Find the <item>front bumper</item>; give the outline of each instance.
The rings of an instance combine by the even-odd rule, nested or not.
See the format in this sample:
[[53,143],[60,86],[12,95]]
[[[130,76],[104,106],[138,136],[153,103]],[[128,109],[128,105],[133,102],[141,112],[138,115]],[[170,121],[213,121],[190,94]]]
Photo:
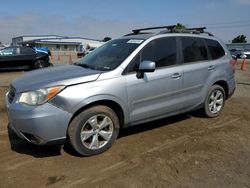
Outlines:
[[73,115],[49,103],[44,104],[39,106],[30,106],[22,104],[16,103],[15,100],[18,96],[16,96],[11,104],[8,99],[7,92],[6,96],[7,114],[8,112],[9,124],[10,128],[21,138],[27,141],[35,144],[42,145],[50,143],[56,143],[57,141],[61,141],[66,139],[68,125],[72,116]]

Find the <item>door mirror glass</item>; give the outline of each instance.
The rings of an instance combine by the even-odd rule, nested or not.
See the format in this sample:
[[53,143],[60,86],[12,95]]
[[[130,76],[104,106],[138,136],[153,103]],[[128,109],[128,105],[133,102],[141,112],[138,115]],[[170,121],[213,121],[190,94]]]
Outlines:
[[144,61],[140,63],[139,67],[139,71],[144,72],[154,72],[155,70],[155,62],[151,61]]

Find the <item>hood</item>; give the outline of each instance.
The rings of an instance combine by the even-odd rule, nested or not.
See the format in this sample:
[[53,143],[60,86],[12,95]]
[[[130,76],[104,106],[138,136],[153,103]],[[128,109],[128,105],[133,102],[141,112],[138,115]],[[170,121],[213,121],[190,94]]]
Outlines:
[[17,78],[11,83],[14,88],[15,88],[17,93],[32,90],[37,90],[37,89],[49,87],[59,85],[64,85],[66,86],[81,83],[87,82],[94,81],[98,78],[102,71],[98,71],[84,68],[79,66],[73,65],[63,65],[65,66],[51,67],[47,68],[33,71],[29,72],[22,76]]

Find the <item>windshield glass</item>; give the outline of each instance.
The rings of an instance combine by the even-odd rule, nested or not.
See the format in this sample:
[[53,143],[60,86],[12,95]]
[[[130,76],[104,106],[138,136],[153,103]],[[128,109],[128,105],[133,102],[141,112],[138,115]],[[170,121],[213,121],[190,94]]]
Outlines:
[[117,39],[109,42],[105,44],[91,52],[78,62],[75,64],[83,67],[97,70],[108,71],[112,70],[119,66],[139,45],[144,41],[140,39]]

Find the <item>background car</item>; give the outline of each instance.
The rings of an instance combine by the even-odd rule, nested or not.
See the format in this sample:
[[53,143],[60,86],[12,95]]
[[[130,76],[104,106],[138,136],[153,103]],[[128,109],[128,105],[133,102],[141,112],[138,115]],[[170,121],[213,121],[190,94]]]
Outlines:
[[244,57],[245,54],[246,59],[250,59],[250,49],[245,49],[241,54],[241,58]]
[[19,69],[37,69],[45,67],[51,66],[51,63],[49,61],[49,55],[46,53],[41,52],[37,52],[33,49],[29,47],[24,47],[13,46],[2,49],[0,52],[0,70]]
[[51,52],[48,47],[33,47],[33,49],[37,52],[41,52],[46,53],[50,56],[51,56]]

